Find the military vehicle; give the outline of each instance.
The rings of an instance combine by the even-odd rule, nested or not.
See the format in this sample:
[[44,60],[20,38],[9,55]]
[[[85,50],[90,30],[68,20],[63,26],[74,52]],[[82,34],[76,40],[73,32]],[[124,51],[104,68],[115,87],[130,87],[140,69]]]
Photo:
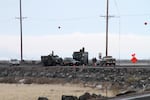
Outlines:
[[82,64],[87,65],[88,63],[88,52],[85,52],[84,46],[83,48],[78,51],[72,53],[74,54],[72,56],[74,57],[72,58],[80,62],[81,65],[84,65]]
[[68,57],[67,57],[63,59],[63,65],[68,66],[75,66],[73,65],[78,66],[80,65],[80,62],[75,60],[75,59]]
[[107,56],[103,57],[100,61],[100,66],[115,66],[116,62],[116,59],[111,56]]
[[56,55],[55,56],[53,50],[51,55],[50,53],[48,56],[41,56],[41,61],[44,66],[51,66],[62,65],[63,63],[63,59],[60,57]]

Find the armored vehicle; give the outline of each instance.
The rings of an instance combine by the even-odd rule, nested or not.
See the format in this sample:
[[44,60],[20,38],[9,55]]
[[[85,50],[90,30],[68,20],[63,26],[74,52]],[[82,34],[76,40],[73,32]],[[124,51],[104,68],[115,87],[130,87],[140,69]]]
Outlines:
[[116,59],[111,56],[107,56],[103,57],[100,61],[100,66],[115,66],[116,62]]
[[87,65],[88,63],[88,52],[85,52],[84,46],[82,49],[79,50],[81,51],[73,52],[73,56],[72,54],[73,58],[74,59],[80,62],[81,65],[84,65],[82,64]]
[[41,61],[44,66],[51,66],[62,65],[63,63],[63,59],[60,57],[56,55],[54,55],[53,51],[52,54],[51,54],[47,56],[41,56]]

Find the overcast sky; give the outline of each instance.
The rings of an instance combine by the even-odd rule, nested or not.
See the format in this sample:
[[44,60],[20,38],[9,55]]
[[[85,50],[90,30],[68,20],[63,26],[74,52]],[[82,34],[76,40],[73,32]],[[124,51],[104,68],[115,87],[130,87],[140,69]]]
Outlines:
[[[85,47],[85,50],[89,52],[89,58],[98,57],[98,53],[101,52],[103,57],[105,54],[105,21],[106,21],[104,17],[106,13],[106,0],[22,0],[22,13],[25,18],[23,21],[23,55],[24,59],[40,59],[40,55],[48,55],[53,49],[56,55],[57,54],[62,57],[71,57],[73,52],[73,51],[77,51],[83,47]],[[110,55],[118,59],[131,59],[131,54],[135,52],[138,59],[150,59],[150,33],[150,0],[110,0],[109,5],[109,12],[110,16],[114,16],[109,19],[109,55]],[[0,59],[8,59],[15,58],[20,59],[20,39],[19,14],[19,0],[0,0],[0,48]],[[147,25],[144,24],[146,21]],[[62,27],[59,29],[58,27]]]

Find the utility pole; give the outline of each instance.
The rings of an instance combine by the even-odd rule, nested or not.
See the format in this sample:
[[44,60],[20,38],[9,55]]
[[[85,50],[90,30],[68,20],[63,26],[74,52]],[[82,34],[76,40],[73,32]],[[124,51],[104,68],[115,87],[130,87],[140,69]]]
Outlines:
[[21,63],[23,60],[23,48],[22,35],[22,4],[21,0],[20,1],[20,41],[21,45],[20,43],[21,55]]
[[107,0],[107,6],[106,10],[107,8],[106,15],[106,58],[108,55],[108,26],[109,14],[109,0]]

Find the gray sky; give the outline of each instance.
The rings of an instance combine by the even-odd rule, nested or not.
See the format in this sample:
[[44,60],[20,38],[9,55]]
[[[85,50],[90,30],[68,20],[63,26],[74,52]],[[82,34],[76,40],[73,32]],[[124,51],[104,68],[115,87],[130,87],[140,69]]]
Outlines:
[[[94,57],[98,57],[98,53],[101,52],[104,57],[105,53],[105,18],[100,16],[105,16],[106,10],[106,0],[22,0],[22,7],[23,17],[27,17],[23,21],[23,45],[24,59],[40,59],[40,55],[48,55],[53,50],[60,56],[65,57],[72,56],[73,51],[77,51],[84,46],[89,53],[90,58]],[[136,56],[140,59],[150,59],[150,53],[149,55],[150,48],[149,46],[150,42],[149,37],[150,25],[149,27],[150,19],[150,10],[149,3],[150,5],[150,0],[110,0],[109,6],[110,8],[109,12],[113,17],[109,19],[109,54],[117,58],[126,59],[130,59],[132,53],[136,53]],[[0,0],[0,36],[1,43],[0,44],[0,59],[5,59],[16,58],[20,59],[20,35],[19,20],[15,18],[19,17],[19,0]],[[143,24],[147,21],[147,25]],[[57,26],[61,26],[60,30]]]

